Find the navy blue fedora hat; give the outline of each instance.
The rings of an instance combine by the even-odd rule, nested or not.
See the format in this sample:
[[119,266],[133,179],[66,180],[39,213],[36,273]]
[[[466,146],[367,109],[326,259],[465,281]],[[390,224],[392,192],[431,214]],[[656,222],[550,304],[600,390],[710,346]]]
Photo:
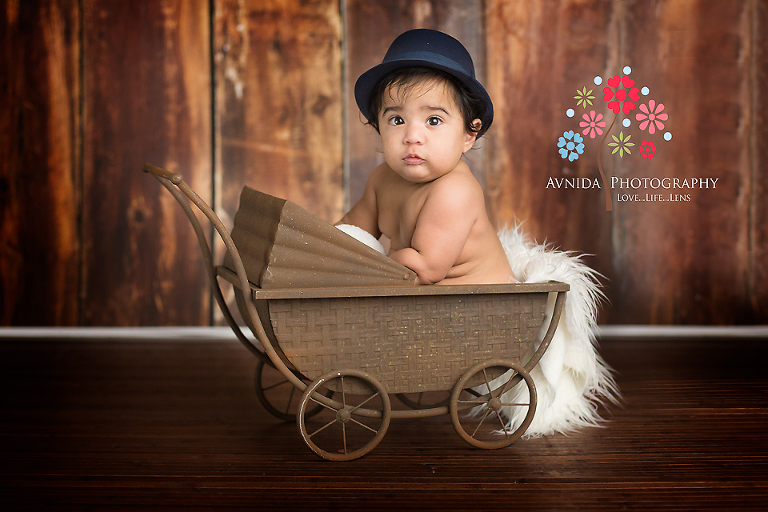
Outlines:
[[355,85],[355,99],[362,114],[369,120],[369,107],[371,96],[378,82],[394,70],[407,67],[426,67],[441,70],[454,77],[482,99],[485,105],[484,113],[481,117],[482,127],[478,133],[478,137],[485,133],[493,121],[493,104],[486,90],[476,79],[473,62],[469,53],[459,41],[445,33],[429,29],[415,29],[405,32],[396,38],[390,46],[381,64],[373,67],[360,76]]

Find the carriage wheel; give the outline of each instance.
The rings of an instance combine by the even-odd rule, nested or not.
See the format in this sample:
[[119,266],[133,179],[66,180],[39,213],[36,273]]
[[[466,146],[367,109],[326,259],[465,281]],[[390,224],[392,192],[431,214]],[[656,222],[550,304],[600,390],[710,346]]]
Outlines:
[[405,393],[396,394],[395,396],[405,405],[412,409],[419,410],[448,406],[449,405],[451,396],[450,392],[445,392],[440,391],[436,392],[422,392],[405,394]]
[[[262,360],[258,360],[254,374],[254,384],[257,397],[264,408],[272,415],[284,421],[296,421],[301,393],[284,375],[271,365],[265,364]],[[318,405],[308,410],[307,414],[314,415],[321,411],[322,407]],[[327,396],[332,396],[330,390]]]
[[[300,403],[297,419],[299,430],[305,442],[317,455],[328,460],[339,461],[353,460],[370,452],[382,439],[389,425],[391,413],[391,404],[385,389],[377,380],[361,371],[356,370],[333,371],[317,379],[305,390]],[[336,389],[336,400],[321,402],[318,395]],[[313,417],[306,412],[317,406],[323,410]],[[357,392],[364,388],[365,392],[349,393],[351,384]]]
[[[494,449],[508,446],[520,437],[529,426],[534,416],[536,405],[536,392],[533,380],[528,372],[516,363],[498,360],[479,363],[466,372],[456,385],[453,391],[449,408],[452,422],[457,433],[469,444],[484,449]],[[502,416],[503,409],[517,409],[526,410],[524,421],[512,431]],[[506,393],[523,381],[529,393],[519,393],[525,398],[515,401],[502,397]],[[500,368],[506,372],[497,379],[490,379],[487,371],[491,368]],[[482,384],[465,389],[469,380],[479,376]],[[468,391],[476,397],[464,397]]]

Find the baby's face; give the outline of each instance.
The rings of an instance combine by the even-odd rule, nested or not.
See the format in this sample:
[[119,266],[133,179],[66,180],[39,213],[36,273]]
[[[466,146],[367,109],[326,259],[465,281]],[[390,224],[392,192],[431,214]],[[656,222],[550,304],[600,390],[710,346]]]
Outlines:
[[465,131],[464,121],[450,89],[446,84],[438,82],[420,84],[413,88],[405,96],[396,85],[385,92],[379,117],[379,130],[381,135],[385,160],[392,169],[406,180],[416,183],[425,183],[445,175],[456,167],[462,155],[472,147],[476,138],[475,134]]

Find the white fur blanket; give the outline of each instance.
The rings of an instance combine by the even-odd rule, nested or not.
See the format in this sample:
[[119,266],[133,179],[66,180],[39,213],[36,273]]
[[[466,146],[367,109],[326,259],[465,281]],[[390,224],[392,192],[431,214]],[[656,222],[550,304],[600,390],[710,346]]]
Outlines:
[[[597,353],[594,331],[598,305],[602,297],[594,270],[583,264],[579,255],[555,250],[550,247],[533,243],[527,239],[520,226],[501,229],[498,234],[516,279],[521,282],[542,282],[553,280],[569,284],[564,310],[550,345],[531,374],[537,391],[537,406],[534,418],[523,437],[538,437],[556,432],[567,433],[585,426],[598,426],[600,419],[597,410],[598,403],[607,401],[617,403],[619,394],[610,370]],[[343,225],[338,227],[352,236],[383,253],[384,249],[374,237],[356,226]],[[523,420],[526,412],[523,408],[505,408],[501,411],[513,432]],[[522,383],[505,394],[503,402],[528,402],[528,388]],[[523,363],[531,358],[550,322],[544,321],[538,340],[524,357]],[[546,313],[550,318],[554,307],[554,297],[551,297]]]
[[[538,403],[534,417],[524,436],[535,437],[551,434],[555,432],[568,433],[581,427],[598,425],[600,420],[597,410],[598,403],[606,401],[616,403],[620,396],[610,370],[597,353],[595,335],[597,308],[602,297],[594,270],[582,263],[581,256],[530,242],[518,224],[512,228],[504,228],[498,233],[515,276],[521,282],[538,282],[554,280],[569,284],[564,310],[549,346],[538,365],[530,372],[536,386]],[[524,418],[525,409],[520,408],[501,410],[511,427],[517,428]],[[505,395],[503,402],[527,401],[528,388],[522,383]],[[522,360],[528,360],[538,346],[538,342]],[[546,314],[551,315],[555,300],[551,300]],[[537,338],[541,340],[548,321]]]

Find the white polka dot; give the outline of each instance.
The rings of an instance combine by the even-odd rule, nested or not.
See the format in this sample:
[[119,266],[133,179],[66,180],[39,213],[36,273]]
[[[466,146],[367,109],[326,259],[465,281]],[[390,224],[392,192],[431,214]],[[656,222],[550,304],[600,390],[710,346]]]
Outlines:
[[566,112],[566,116],[569,117],[569,118],[574,116],[574,114],[575,114],[573,109],[567,109]]
[[664,137],[665,140],[668,141],[672,139],[672,134],[669,132],[665,132]]
[[600,76],[596,76],[594,79],[595,86],[596,85],[601,85],[602,81],[602,77]]
[[631,123],[630,119],[629,118],[625,118],[622,122],[623,126],[625,127],[629,127]]
[[642,95],[647,96],[649,93],[650,92],[648,87],[646,86],[647,87],[643,87],[641,90]]
[[623,73],[626,75],[632,74],[631,73],[632,70],[630,66],[625,66],[623,69]]

